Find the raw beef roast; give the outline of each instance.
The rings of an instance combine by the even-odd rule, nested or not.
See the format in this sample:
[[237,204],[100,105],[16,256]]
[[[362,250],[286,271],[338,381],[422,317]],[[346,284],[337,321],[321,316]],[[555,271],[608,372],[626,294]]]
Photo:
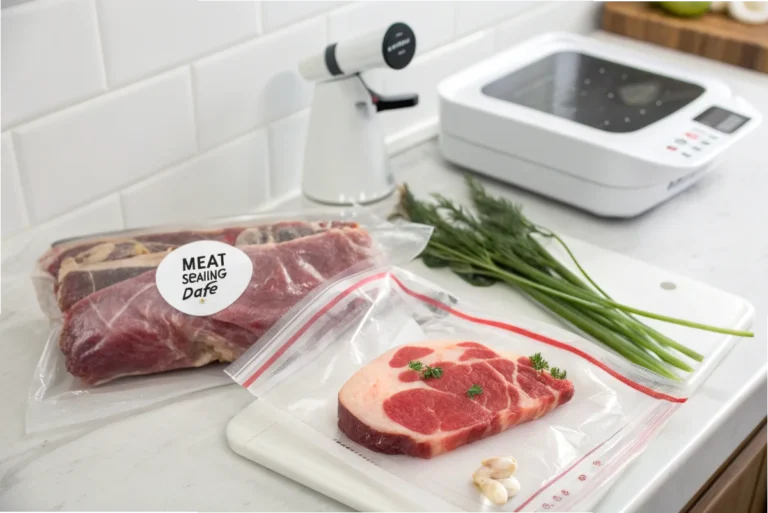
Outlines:
[[[338,398],[338,423],[340,430],[357,443],[377,452],[430,458],[483,438],[499,433],[521,423],[539,418],[573,397],[574,385],[568,380],[556,380],[547,373],[534,370],[527,357],[501,353],[475,342],[449,341],[434,341],[404,346],[387,352],[357,372],[341,389]],[[442,377],[423,378],[423,372],[412,371],[408,364],[412,361],[443,370]],[[477,384],[483,392],[469,398],[468,391]]]
[[[190,316],[176,310],[164,301],[155,284],[155,269],[151,266],[144,272],[87,295],[72,305],[65,318],[59,342],[69,372],[91,385],[102,384],[124,376],[156,373],[176,369],[202,366],[211,362],[230,362],[237,358],[263,335],[275,322],[319,284],[359,263],[366,262],[375,263],[376,254],[369,234],[361,228],[324,228],[321,232],[305,235],[296,231],[296,238],[261,236],[252,231],[248,240],[266,243],[239,246],[253,261],[253,274],[249,286],[236,302],[220,312],[208,317]],[[103,262],[89,271],[93,290],[98,289],[100,272],[129,273],[139,265],[109,267],[110,262]],[[152,253],[133,258],[153,259]],[[62,290],[70,290],[64,281]]]
[[222,229],[141,234],[128,238],[111,237],[94,240],[67,243],[52,249],[41,258],[41,266],[55,279],[54,292],[61,312],[65,312],[81,299],[102,289],[156,268],[167,254],[181,245],[201,240],[213,240],[240,246],[278,242],[284,242],[322,232],[332,228],[357,227],[356,223],[335,221],[310,223],[298,221],[287,221],[273,224],[248,227],[235,227]]

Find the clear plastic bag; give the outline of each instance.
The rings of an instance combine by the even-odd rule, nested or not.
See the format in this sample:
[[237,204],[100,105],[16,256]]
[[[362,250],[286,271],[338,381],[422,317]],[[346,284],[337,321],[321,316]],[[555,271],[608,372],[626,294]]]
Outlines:
[[[167,226],[82,237],[54,244],[38,261],[32,277],[38,304],[50,321],[51,331],[35,371],[27,408],[27,432],[31,432],[87,422],[148,407],[193,392],[230,383],[222,368],[251,346],[260,343],[260,335],[315,287],[349,269],[360,270],[385,263],[405,263],[420,254],[430,237],[431,227],[409,223],[390,223],[359,209],[257,215],[215,220],[197,225]],[[154,278],[158,263],[174,249],[196,240],[214,240],[237,246],[249,256],[255,268],[246,292],[227,308],[207,317],[190,316],[170,307],[159,294]]]
[[[595,505],[611,481],[644,449],[688,395],[687,387],[659,378],[571,332],[540,322],[480,312],[433,284],[397,267],[381,267],[356,273],[317,289],[269,332],[264,343],[252,348],[224,371],[258,398],[299,420],[313,435],[308,442],[344,461],[354,471],[388,483],[388,492],[406,497],[405,503],[424,510],[582,511]],[[430,340],[476,341],[502,354],[528,356],[539,353],[553,365],[565,370],[575,389],[572,399],[541,417],[428,459],[375,452],[350,440],[338,427],[339,390],[358,370],[388,351],[407,344],[428,345]],[[517,458],[521,491],[503,506],[496,507],[473,486],[471,476],[485,458],[507,455]],[[384,415],[381,403],[370,406]]]

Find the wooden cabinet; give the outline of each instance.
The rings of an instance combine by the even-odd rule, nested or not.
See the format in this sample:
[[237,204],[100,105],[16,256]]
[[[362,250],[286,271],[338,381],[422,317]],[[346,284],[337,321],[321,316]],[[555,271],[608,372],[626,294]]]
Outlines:
[[680,513],[766,513],[766,454],[767,436],[765,418],[762,422],[688,504]]

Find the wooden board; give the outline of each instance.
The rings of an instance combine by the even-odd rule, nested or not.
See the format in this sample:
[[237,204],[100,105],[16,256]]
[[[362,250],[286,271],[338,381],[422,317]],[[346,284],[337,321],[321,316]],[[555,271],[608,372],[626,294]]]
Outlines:
[[768,24],[755,26],[743,24],[722,13],[709,13],[699,18],[692,19],[680,18],[670,15],[651,2],[605,2],[602,15],[602,28],[607,31],[632,38],[746,68],[768,73]]

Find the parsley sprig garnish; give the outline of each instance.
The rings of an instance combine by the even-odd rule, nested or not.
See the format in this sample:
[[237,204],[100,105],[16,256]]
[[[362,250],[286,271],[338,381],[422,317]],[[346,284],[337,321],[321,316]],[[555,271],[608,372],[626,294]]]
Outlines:
[[553,367],[550,369],[549,364],[542,356],[541,353],[536,353],[529,357],[531,364],[534,369],[543,373],[545,370],[550,370],[550,374],[554,378],[560,380],[565,379],[567,375],[567,372],[558,368],[559,367]]
[[433,378],[438,379],[442,377],[443,371],[442,367],[432,367],[423,365],[420,361],[410,361],[408,365],[410,369],[418,372],[423,370],[422,375],[423,379],[431,379]]
[[561,370],[557,367],[553,367],[550,371],[551,376],[556,379],[561,380],[566,378],[567,374],[566,370]]
[[483,390],[481,386],[477,384],[473,384],[467,391],[467,396],[470,398],[474,398],[475,396],[483,393]]

